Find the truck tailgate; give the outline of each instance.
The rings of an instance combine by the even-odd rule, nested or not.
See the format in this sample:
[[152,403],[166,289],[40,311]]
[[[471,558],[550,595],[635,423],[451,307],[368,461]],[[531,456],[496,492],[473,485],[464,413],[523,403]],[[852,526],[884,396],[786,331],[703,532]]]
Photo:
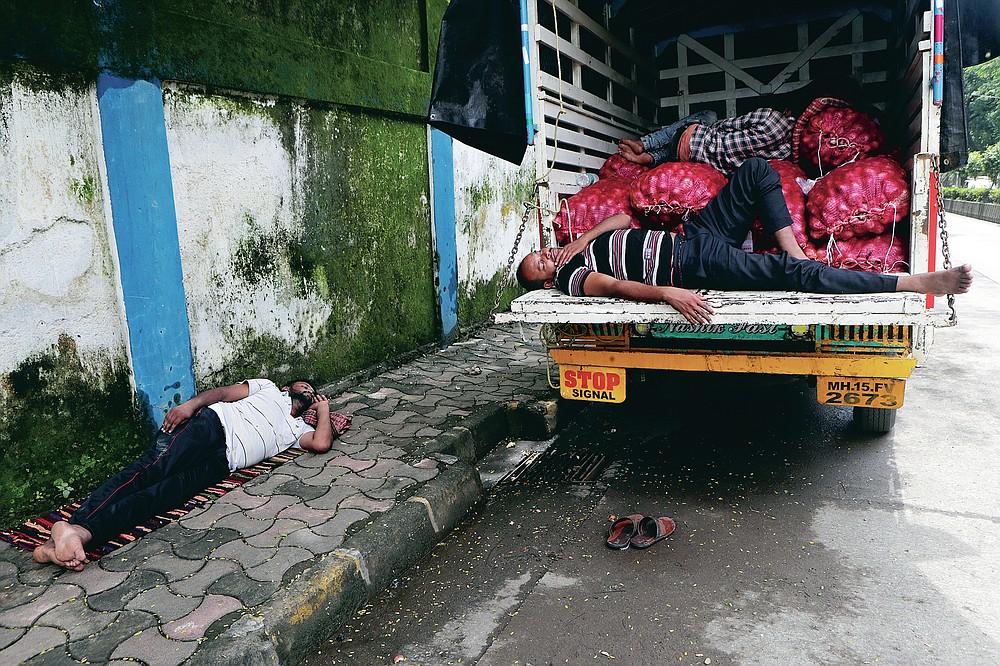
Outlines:
[[[927,296],[913,293],[892,293],[849,295],[823,295],[792,292],[700,291],[715,311],[712,323],[761,323],[795,325],[823,324],[828,325],[922,325],[949,326],[947,309],[943,298],[936,299],[938,308],[927,310]],[[667,304],[639,303],[619,299],[598,297],[570,297],[552,289],[532,291],[512,301],[510,311],[494,315],[494,322],[551,323],[650,323],[654,322],[685,323],[684,318]]]

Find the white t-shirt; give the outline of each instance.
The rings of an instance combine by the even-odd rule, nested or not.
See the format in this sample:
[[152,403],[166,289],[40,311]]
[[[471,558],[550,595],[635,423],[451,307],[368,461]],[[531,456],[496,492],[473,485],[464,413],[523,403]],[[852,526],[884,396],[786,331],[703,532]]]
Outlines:
[[271,381],[264,379],[250,379],[245,381],[249,387],[249,396],[234,402],[219,402],[209,406],[218,416],[225,430],[228,462],[231,471],[252,466],[293,446],[299,448],[299,440],[304,434],[315,431],[299,417],[290,416],[291,398]]

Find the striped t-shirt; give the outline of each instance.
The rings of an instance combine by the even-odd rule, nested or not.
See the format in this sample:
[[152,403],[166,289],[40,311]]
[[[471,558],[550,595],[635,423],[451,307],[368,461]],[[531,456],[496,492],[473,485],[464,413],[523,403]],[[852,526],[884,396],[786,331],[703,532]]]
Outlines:
[[219,402],[209,406],[218,416],[225,430],[228,462],[231,471],[252,466],[293,446],[299,449],[299,440],[304,434],[315,431],[299,417],[291,417],[291,398],[271,381],[264,379],[250,379],[245,381],[249,387],[249,396],[234,402]]
[[670,286],[672,244],[670,232],[638,229],[627,229],[607,232],[599,236],[583,251],[557,270],[555,283],[558,289],[569,296],[584,296],[584,283],[590,274],[596,272],[621,280],[629,280],[657,286]]

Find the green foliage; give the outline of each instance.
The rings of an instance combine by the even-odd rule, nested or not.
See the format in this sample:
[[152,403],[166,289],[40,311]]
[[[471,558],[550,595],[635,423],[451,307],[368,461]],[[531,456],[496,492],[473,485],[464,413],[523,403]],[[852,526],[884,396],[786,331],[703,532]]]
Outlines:
[[974,188],[952,187],[946,187],[941,190],[945,199],[1000,204],[1000,189],[992,188]]
[[970,150],[982,151],[1000,142],[1000,57],[974,67],[967,68],[963,71],[965,99],[968,118],[968,130],[970,142]]

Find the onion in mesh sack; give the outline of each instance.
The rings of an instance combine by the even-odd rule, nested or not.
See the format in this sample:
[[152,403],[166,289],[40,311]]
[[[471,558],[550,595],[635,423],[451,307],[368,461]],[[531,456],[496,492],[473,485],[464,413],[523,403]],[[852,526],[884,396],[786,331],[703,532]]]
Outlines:
[[806,207],[809,220],[809,233],[814,238],[824,240],[831,236],[839,240],[875,235],[897,228],[904,222],[909,212],[909,188],[907,175],[899,164],[887,157],[874,157],[840,166],[815,184],[807,199]]
[[634,180],[644,173],[648,171],[649,167],[631,162],[627,160],[619,154],[615,153],[607,159],[598,172],[598,178],[603,179],[618,177],[624,178],[630,181]]
[[628,214],[632,219],[632,227],[639,227],[639,222],[629,202],[629,180],[619,177],[611,177],[598,180],[562,202],[558,213],[553,220],[556,242],[561,246],[565,245],[607,218],[620,213]]
[[835,240],[818,251],[816,259],[835,267],[879,273],[904,272],[908,269],[908,254],[907,243],[897,235],[887,231],[876,236],[858,237],[839,241]]
[[832,98],[821,98],[814,101],[797,121],[793,136],[795,154],[805,168],[822,175],[843,164],[879,154],[885,139],[884,133],[875,120],[868,115],[852,108],[844,101]]
[[643,226],[653,227],[657,226],[674,230],[677,224],[690,214],[701,210],[714,198],[728,181],[722,173],[707,164],[688,162],[667,162],[644,173],[631,183],[629,194],[632,207],[648,221]]
[[[782,190],[792,221],[792,227],[796,240],[808,256],[810,251],[816,252],[808,236],[805,209],[806,197],[796,178],[806,179],[805,173],[797,166],[786,160],[773,159],[767,162],[779,175]],[[758,218],[752,224],[753,245],[755,253],[776,253],[780,250],[771,233],[765,231],[762,221]]]

